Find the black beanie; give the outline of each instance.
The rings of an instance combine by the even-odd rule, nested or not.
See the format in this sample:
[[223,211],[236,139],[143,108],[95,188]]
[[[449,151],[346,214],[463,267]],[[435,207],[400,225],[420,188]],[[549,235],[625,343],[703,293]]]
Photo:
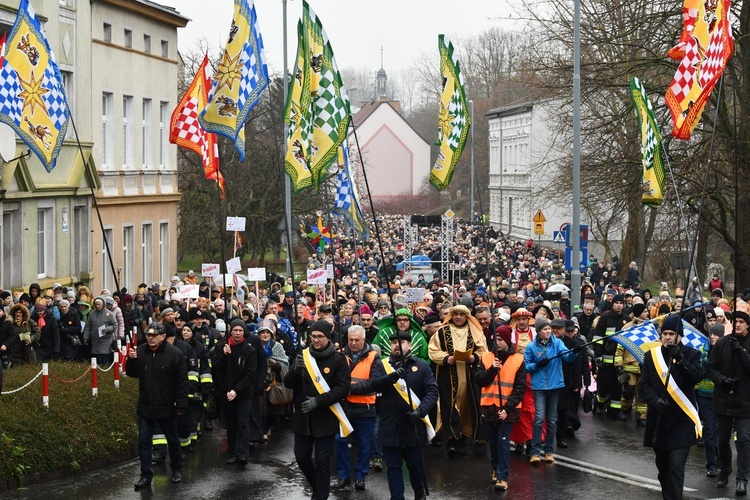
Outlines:
[[327,321],[323,320],[319,320],[312,324],[309,330],[310,333],[317,331],[323,333],[326,337],[330,339],[332,334],[333,326]]
[[633,317],[636,318],[640,316],[645,311],[646,307],[646,305],[641,303],[638,303],[633,305],[632,309]]
[[232,329],[237,326],[241,326],[243,329],[243,331],[246,327],[246,325],[245,321],[240,318],[237,318],[231,321],[229,331],[231,332]]

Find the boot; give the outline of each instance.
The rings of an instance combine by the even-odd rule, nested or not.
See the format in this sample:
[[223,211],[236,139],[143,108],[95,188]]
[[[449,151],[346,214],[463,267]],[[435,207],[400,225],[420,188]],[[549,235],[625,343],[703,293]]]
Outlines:
[[629,413],[623,412],[622,411],[615,415],[616,419],[623,422],[628,421],[629,421],[630,415]]
[[605,407],[605,403],[601,403],[597,400],[595,400],[594,405],[594,414],[598,416],[602,416],[604,412]]

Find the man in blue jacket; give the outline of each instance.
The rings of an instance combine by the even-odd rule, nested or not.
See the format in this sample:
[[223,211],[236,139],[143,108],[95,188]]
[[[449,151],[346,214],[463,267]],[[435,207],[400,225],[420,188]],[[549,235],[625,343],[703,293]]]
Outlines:
[[534,393],[535,415],[533,426],[530,464],[540,464],[542,429],[546,418],[545,462],[554,463],[553,449],[557,422],[557,407],[560,389],[564,387],[563,367],[562,361],[570,363],[575,359],[582,346],[577,346],[572,350],[568,350],[565,345],[560,339],[553,337],[550,321],[539,316],[535,322],[536,337],[526,348],[524,354],[526,371],[531,374],[531,387]]

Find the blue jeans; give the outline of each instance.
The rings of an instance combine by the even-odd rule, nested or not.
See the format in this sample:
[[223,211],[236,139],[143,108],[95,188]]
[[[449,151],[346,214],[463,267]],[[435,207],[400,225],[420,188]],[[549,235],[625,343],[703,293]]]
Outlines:
[[534,394],[535,414],[532,433],[531,456],[540,455],[541,447],[541,441],[543,425],[546,418],[546,439],[544,445],[544,453],[552,453],[555,439],[557,422],[557,406],[560,389],[553,389],[551,390],[534,390]]
[[422,492],[424,489],[424,484],[422,472],[422,465],[420,462],[420,454],[417,447],[397,447],[383,446],[383,453],[387,468],[387,477],[390,493],[390,500],[404,500],[404,484],[402,466],[402,462],[406,461],[407,466],[409,473],[411,486],[415,494]]
[[371,448],[371,458],[383,458],[383,450],[378,438],[379,426],[379,415],[376,415],[373,428]]
[[717,424],[713,409],[713,397],[698,395],[697,400],[700,418],[703,424],[703,435],[706,460],[706,468],[718,468],[717,447]]
[[345,438],[338,433],[335,438],[335,453],[338,477],[342,479],[351,479],[350,447],[349,447],[350,439],[354,441],[358,449],[356,453],[355,474],[355,480],[365,479],[369,471],[369,463],[371,451],[371,447],[375,418],[349,418],[350,422],[354,430],[353,434]]
[[507,482],[510,464],[510,436],[513,427],[513,423],[500,421],[498,422],[486,422],[489,436],[489,442],[491,458],[491,465],[497,476],[498,480],[506,480]]
[[152,457],[152,439],[154,434],[154,430],[157,424],[160,426],[161,430],[167,439],[170,457],[170,464],[173,472],[182,470],[183,462],[177,428],[177,417],[171,417],[156,419],[150,419],[139,415],[139,455],[141,466],[141,476],[150,479],[154,476],[151,469]]

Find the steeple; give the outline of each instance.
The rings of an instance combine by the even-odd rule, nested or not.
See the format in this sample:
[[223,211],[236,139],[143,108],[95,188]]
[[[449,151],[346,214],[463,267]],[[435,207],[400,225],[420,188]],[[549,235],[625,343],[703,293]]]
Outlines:
[[381,48],[381,67],[378,71],[376,75],[376,80],[375,99],[379,100],[382,98],[388,99],[389,97],[387,89],[387,76],[386,72],[383,67],[384,65],[384,50],[382,45]]

